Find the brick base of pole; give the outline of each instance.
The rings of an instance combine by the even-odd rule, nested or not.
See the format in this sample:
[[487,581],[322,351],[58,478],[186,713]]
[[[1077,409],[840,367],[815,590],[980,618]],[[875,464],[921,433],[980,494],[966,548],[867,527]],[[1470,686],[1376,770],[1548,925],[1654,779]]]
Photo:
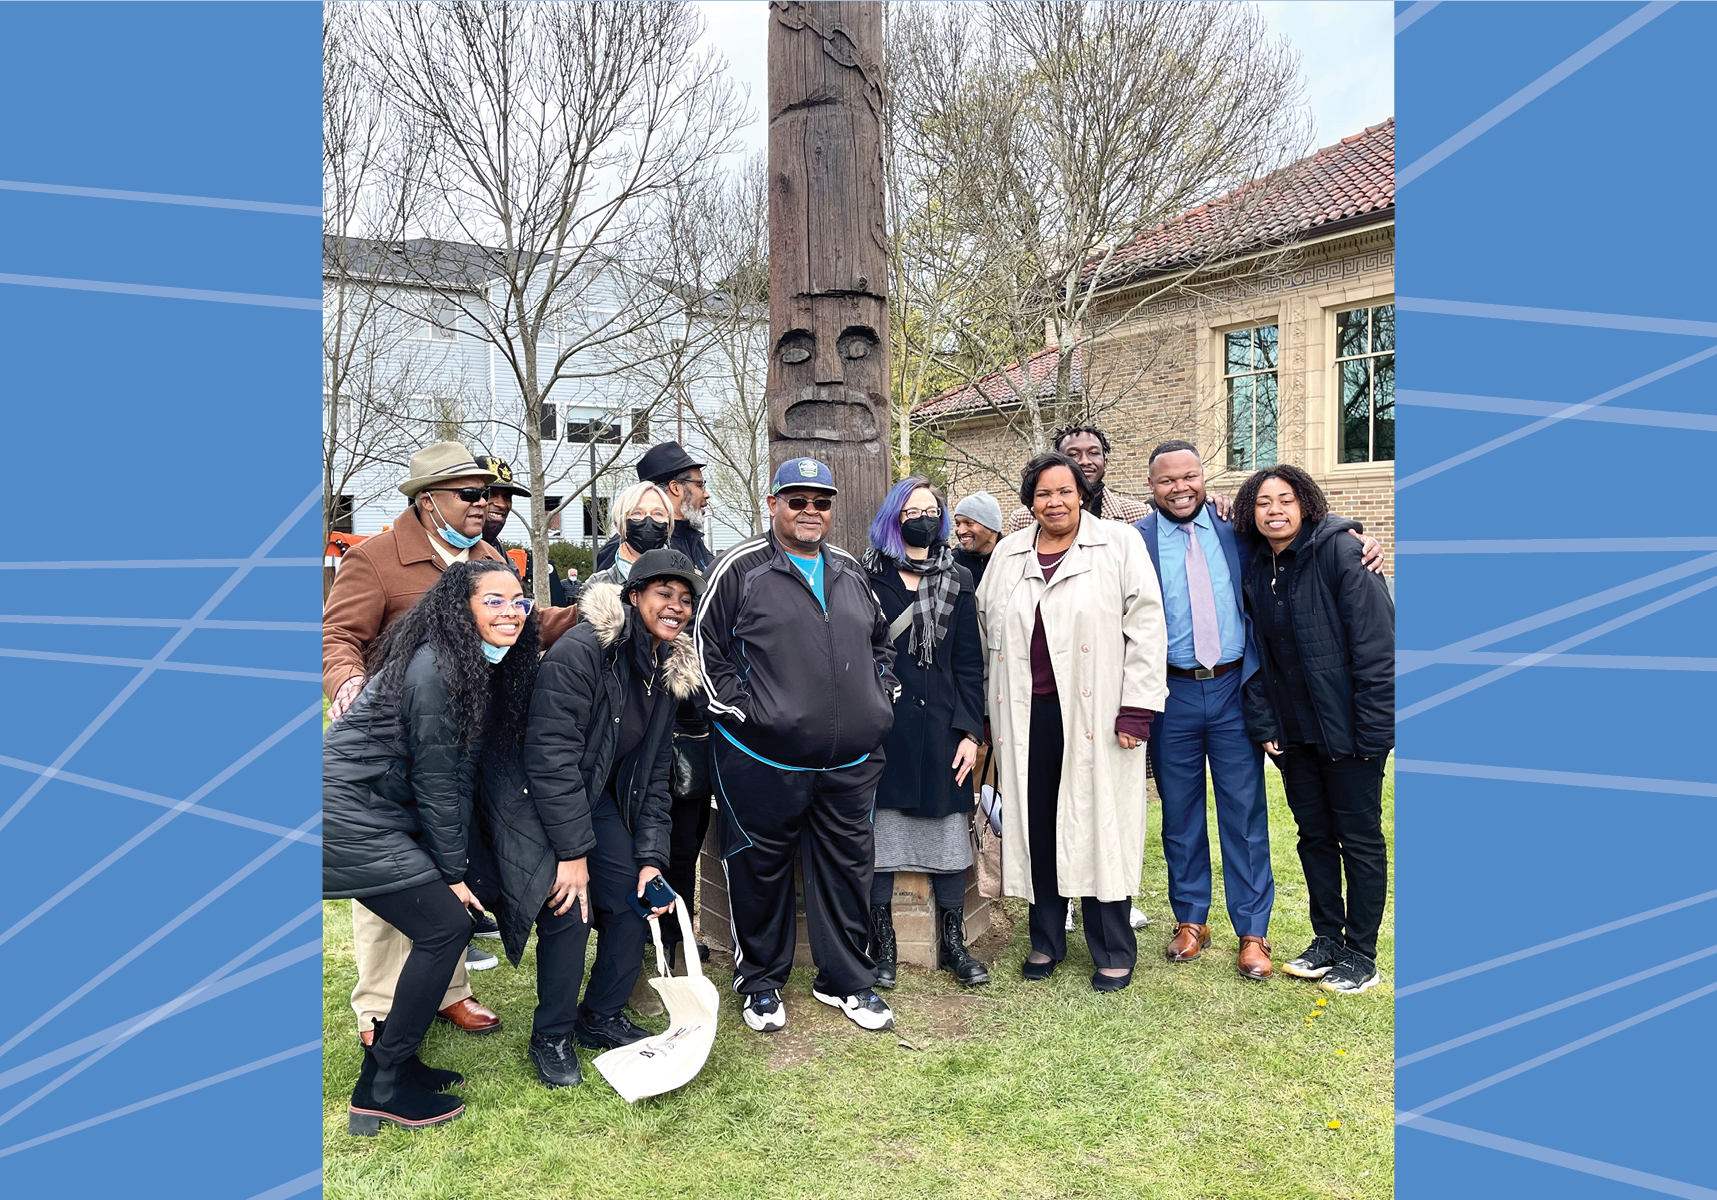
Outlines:
[[[934,903],[927,874],[912,872],[896,872],[893,899],[893,919],[897,938],[899,963],[934,970],[937,966],[939,937]],[[732,943],[726,875],[721,864],[717,824],[713,822],[700,856],[698,920],[701,939],[712,946],[731,949]],[[965,935],[969,944],[990,929],[994,901],[978,894],[975,866],[966,872]],[[801,874],[795,862],[795,893],[797,941],[793,967],[813,966],[803,903]]]

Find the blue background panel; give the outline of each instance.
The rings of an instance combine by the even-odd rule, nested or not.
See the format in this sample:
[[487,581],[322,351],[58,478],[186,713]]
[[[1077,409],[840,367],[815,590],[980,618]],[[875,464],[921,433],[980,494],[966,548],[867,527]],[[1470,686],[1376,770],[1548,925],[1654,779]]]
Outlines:
[[[12,901],[0,923],[0,951],[9,963],[9,1021],[0,1034],[0,1179],[8,1196],[272,1199],[320,1194],[319,650],[321,518],[319,479],[320,7],[312,3],[7,5],[0,110],[7,114],[0,180],[306,206],[298,215],[0,190],[0,322],[8,350],[3,382],[6,445],[53,484],[29,524],[42,533],[0,554],[0,841]],[[28,285],[16,276],[274,296],[268,305],[177,299]]]
[[[1717,1195],[1717,1167],[1710,1158],[1709,1031],[1717,1010],[1716,782],[1710,747],[1717,618],[1717,532],[1701,514],[1717,433],[1717,303],[1704,286],[1713,252],[1684,198],[1706,192],[1710,165],[1688,153],[1687,134],[1709,120],[1706,50],[1717,31],[1717,10],[1705,4],[1397,4],[1400,341],[1399,496],[1397,1183],[1401,1197]],[[1599,401],[1612,420],[1553,419],[1513,401],[1560,407]],[[1554,649],[1561,656],[1541,666],[1521,659]]]

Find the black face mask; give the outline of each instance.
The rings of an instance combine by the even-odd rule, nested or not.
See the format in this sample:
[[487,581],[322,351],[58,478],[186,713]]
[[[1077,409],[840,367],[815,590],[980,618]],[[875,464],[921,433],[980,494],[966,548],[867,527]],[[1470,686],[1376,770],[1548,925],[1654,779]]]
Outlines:
[[626,523],[626,543],[641,554],[662,547],[668,542],[669,527],[666,522],[652,518],[628,519]]
[[926,548],[934,545],[938,538],[941,528],[941,516],[919,516],[902,522],[902,537],[907,545],[917,548]]

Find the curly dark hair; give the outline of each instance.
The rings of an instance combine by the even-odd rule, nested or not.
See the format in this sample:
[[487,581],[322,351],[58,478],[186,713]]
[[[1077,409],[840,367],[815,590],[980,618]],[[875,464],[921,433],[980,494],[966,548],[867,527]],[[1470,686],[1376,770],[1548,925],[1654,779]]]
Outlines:
[[1053,451],[1060,452],[1061,444],[1066,438],[1075,434],[1088,434],[1097,438],[1106,457],[1111,451],[1111,444],[1105,433],[1097,427],[1087,424],[1070,424],[1054,431],[1050,436],[1049,443]]
[[1314,526],[1330,513],[1328,503],[1322,490],[1306,471],[1291,465],[1278,465],[1258,470],[1241,485],[1233,501],[1232,520],[1235,531],[1248,539],[1262,538],[1253,521],[1258,495],[1264,482],[1272,478],[1280,479],[1290,487],[1299,502],[1303,526]]
[[1040,454],[1031,459],[1023,468],[1019,495],[1021,502],[1027,509],[1031,509],[1035,490],[1040,476],[1047,470],[1056,466],[1065,467],[1071,471],[1080,495],[1081,508],[1089,502],[1093,494],[1091,486],[1078,465],[1066,455],[1053,451]]
[[483,651],[469,603],[484,576],[513,570],[504,562],[481,560],[453,563],[445,569],[436,584],[374,643],[367,657],[366,670],[377,690],[376,701],[396,700],[402,690],[407,667],[420,647],[430,645],[448,690],[452,721],[466,731],[466,747],[472,746],[487,731],[487,750],[513,757],[522,743],[526,716],[537,671],[540,646],[539,620],[534,611],[528,616],[518,640],[497,669],[492,669]]

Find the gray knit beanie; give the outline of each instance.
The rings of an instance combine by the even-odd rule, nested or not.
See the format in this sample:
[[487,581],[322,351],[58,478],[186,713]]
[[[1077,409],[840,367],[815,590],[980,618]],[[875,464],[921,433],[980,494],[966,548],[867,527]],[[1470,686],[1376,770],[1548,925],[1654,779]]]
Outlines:
[[977,491],[959,501],[954,510],[954,516],[963,516],[999,533],[1003,527],[1003,518],[998,502],[988,491]]

